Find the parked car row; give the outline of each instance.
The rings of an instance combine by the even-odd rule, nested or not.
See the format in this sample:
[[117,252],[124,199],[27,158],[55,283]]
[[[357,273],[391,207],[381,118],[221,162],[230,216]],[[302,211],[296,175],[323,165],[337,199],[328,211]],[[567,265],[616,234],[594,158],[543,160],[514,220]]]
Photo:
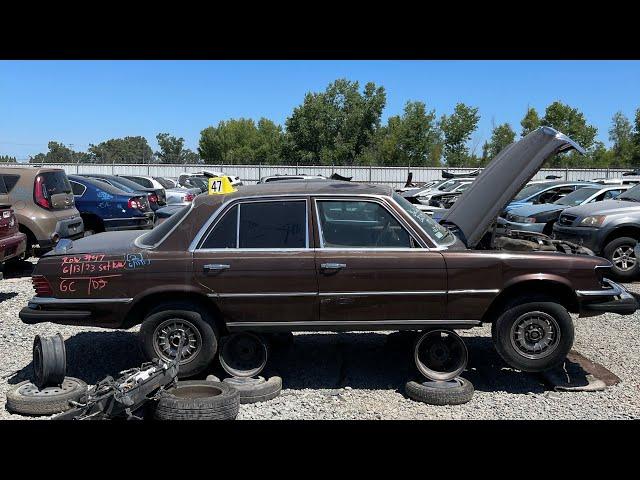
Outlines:
[[[198,195],[208,190],[208,178],[224,173],[204,170],[200,172],[182,174],[176,179],[139,175],[112,175],[96,173],[67,175],[63,169],[27,166],[20,167],[0,167],[0,264],[32,255],[39,255],[50,250],[62,239],[76,239],[92,234],[108,231],[147,229],[153,228],[157,220],[167,218],[168,213],[190,204]],[[243,185],[239,177],[229,176],[233,186]]]

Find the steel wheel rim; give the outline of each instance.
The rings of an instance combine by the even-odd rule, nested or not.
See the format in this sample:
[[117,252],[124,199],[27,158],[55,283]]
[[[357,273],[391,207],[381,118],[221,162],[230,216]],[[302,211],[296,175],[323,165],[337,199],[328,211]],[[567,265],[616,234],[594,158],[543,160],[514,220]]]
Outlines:
[[185,342],[183,346],[180,365],[186,364],[194,360],[197,356],[201,349],[202,343],[202,339],[199,331],[193,323],[181,318],[168,319],[159,324],[154,331],[153,338],[153,345],[154,351],[158,357],[165,361],[172,361],[176,356],[181,333],[185,338]]
[[[421,335],[414,347],[414,359],[416,366],[420,373],[430,380],[446,382],[454,379],[462,373],[467,366],[468,356],[468,352],[464,341],[455,332],[442,329],[435,329],[427,332]],[[437,370],[428,366],[420,359],[422,353],[426,353],[431,364],[445,369],[443,370]],[[422,348],[426,341],[426,352]],[[457,363],[455,360],[454,356],[457,356]]]
[[221,365],[226,372],[233,376],[243,378],[256,376],[263,370],[266,365],[268,357],[267,346],[260,338],[251,333],[245,332],[230,335],[222,344],[219,357]]
[[623,245],[614,250],[612,257],[612,263],[619,269],[623,271],[627,271],[631,270],[635,267],[637,262],[633,246]]
[[19,394],[26,397],[46,397],[58,395],[75,390],[78,386],[77,382],[66,378],[60,386],[47,387],[42,389],[39,388],[34,384],[30,382],[22,386],[18,390]]
[[561,336],[560,329],[558,324],[554,317],[544,312],[536,311],[526,313],[517,318],[512,326],[510,338],[513,348],[522,356],[529,359],[540,359],[545,358],[553,353],[557,348],[559,344]]

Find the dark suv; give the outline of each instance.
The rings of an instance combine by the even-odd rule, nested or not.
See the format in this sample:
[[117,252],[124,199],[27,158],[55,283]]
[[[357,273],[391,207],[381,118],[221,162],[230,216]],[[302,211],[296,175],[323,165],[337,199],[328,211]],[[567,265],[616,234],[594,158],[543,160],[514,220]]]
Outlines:
[[587,204],[566,209],[562,213],[553,228],[553,236],[558,239],[566,240],[583,245],[597,254],[607,258],[612,264],[612,274],[619,279],[628,280],[637,276],[640,272],[640,266],[633,249],[640,238],[640,184],[616,196],[616,199]]

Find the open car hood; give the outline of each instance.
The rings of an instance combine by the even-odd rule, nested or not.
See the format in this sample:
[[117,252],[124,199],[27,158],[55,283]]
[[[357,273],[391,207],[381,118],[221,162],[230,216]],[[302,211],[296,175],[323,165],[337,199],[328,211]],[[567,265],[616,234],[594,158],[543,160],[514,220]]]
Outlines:
[[464,192],[442,219],[440,223],[452,225],[457,228],[457,234],[469,249],[475,247],[503,208],[524,186],[538,171],[546,160],[560,152],[574,149],[584,155],[584,149],[565,135],[549,127],[540,127],[517,142],[509,145],[496,156]]

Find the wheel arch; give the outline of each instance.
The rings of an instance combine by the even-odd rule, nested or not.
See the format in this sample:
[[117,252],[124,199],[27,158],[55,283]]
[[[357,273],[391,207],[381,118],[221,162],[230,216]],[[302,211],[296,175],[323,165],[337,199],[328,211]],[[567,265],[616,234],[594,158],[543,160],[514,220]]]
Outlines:
[[629,237],[640,241],[640,226],[627,224],[617,226],[611,231],[607,234],[601,246],[601,250],[604,251],[605,248],[609,243],[617,238],[624,237]]
[[178,286],[168,287],[164,286],[154,288],[135,299],[131,307],[125,316],[122,328],[129,328],[142,323],[145,317],[150,310],[163,303],[175,301],[185,301],[201,307],[212,313],[216,325],[221,333],[228,332],[220,309],[216,302],[201,291],[194,288],[187,288],[183,286]]
[[579,309],[579,305],[577,296],[574,290],[567,281],[553,278],[540,278],[536,279],[523,279],[518,281],[514,281],[507,285],[495,298],[481,319],[483,323],[493,323],[511,300],[520,296],[533,295],[537,294],[547,296],[553,298],[568,311],[574,313],[578,313]]

